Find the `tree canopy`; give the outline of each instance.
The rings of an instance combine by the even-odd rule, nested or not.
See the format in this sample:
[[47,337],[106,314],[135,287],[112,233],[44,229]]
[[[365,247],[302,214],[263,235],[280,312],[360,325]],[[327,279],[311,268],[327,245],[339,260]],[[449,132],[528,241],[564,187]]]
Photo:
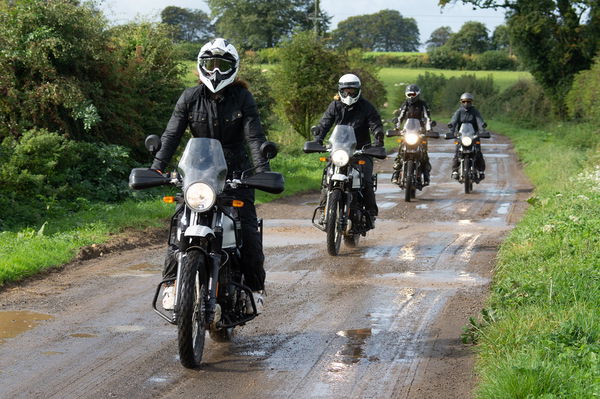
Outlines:
[[469,21],[464,23],[459,31],[451,36],[447,42],[446,45],[452,50],[468,54],[476,54],[481,53],[489,49],[490,40],[488,35],[488,31],[485,25],[479,22]]
[[[461,0],[462,2],[482,8],[505,8],[512,47],[524,65],[532,74],[536,80],[552,97],[558,110],[564,110],[564,95],[569,89],[576,73],[590,68],[594,57],[600,48],[600,0]],[[439,4],[443,6],[455,0],[440,0]]]
[[[312,29],[314,25],[314,17],[315,1],[290,0],[206,0],[211,10],[211,16],[216,19],[216,30],[218,34],[229,39],[242,49],[257,49],[273,47],[292,34],[295,29],[300,30]],[[320,31],[326,31],[331,18],[321,11],[319,23]]]
[[343,50],[358,48],[365,50],[376,51],[417,51],[420,43],[419,32],[416,21],[412,18],[404,18],[398,11],[386,9],[373,14],[354,16],[340,22],[336,30],[332,31],[332,40],[336,47]]
[[211,23],[209,16],[203,10],[195,10],[173,6],[167,6],[161,13],[162,22],[173,27],[174,31],[173,36],[175,41],[182,41],[200,43],[210,40],[214,35],[214,28]]
[[443,26],[438,28],[432,32],[429,39],[426,43],[428,49],[444,46],[448,40],[449,40],[453,33],[449,26]]

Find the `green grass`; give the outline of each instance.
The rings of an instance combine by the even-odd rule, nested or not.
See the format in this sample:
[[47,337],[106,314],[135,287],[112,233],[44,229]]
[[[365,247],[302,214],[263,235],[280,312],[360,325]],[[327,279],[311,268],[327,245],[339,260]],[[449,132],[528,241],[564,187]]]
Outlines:
[[488,316],[477,332],[479,357],[477,369],[479,374],[478,398],[597,398],[600,394],[600,182],[599,130],[593,126],[566,124],[547,130],[528,130],[493,121],[489,124],[512,139],[526,172],[536,187],[529,210],[501,247],[487,312]]

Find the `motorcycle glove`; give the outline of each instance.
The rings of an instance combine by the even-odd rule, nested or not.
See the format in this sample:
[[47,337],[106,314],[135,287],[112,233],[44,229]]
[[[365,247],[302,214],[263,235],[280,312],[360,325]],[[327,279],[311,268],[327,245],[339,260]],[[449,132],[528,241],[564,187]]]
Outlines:
[[375,139],[374,146],[377,147],[383,147],[384,145],[384,137],[383,132],[379,132],[375,134]]

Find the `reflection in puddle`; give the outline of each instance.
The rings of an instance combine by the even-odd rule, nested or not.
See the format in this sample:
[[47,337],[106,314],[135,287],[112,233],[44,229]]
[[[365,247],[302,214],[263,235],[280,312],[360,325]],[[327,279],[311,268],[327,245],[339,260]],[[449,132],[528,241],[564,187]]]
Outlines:
[[412,243],[402,248],[402,252],[399,257],[401,260],[406,261],[413,261],[416,259],[415,248],[415,243]]
[[50,315],[37,313],[26,311],[7,311],[3,312],[0,312],[0,343],[2,343],[4,339],[16,337],[18,335],[36,327],[41,321],[54,319],[54,317]]
[[[445,288],[456,288],[464,286],[475,286],[487,284],[490,280],[466,271],[446,270],[429,270],[427,271],[410,271],[402,273],[388,273],[375,275],[375,278],[380,279],[389,284],[392,283],[407,285],[411,287],[428,288],[426,287]],[[414,291],[406,294],[408,299],[414,294]]]
[[466,220],[460,220],[457,222],[461,225],[465,225],[470,224],[473,222],[470,220],[464,219]]
[[156,273],[160,271],[162,267],[148,263],[140,263],[142,264],[138,264],[127,267],[128,270],[136,271],[146,273]]
[[381,209],[390,209],[399,204],[395,202],[382,202],[384,203],[379,203],[378,206]]
[[365,350],[366,340],[371,336],[372,333],[371,328],[363,328],[365,329],[344,330],[337,332],[337,335],[343,337],[347,338],[347,341],[343,347],[343,348],[338,351],[335,356],[335,360],[330,364],[329,369],[330,372],[339,372],[345,370],[349,366],[357,363],[362,359],[366,359]]
[[496,212],[503,215],[508,213],[509,209],[511,205],[510,203],[502,203]]
[[76,333],[74,334],[70,334],[71,337],[80,338],[93,338],[97,336],[93,334],[81,333]]

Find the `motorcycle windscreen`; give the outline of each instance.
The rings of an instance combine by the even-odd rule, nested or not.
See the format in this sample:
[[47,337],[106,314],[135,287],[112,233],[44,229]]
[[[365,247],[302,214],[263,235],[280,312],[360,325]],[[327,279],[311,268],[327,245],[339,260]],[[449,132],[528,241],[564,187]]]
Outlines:
[[227,171],[227,166],[223,151],[221,144],[218,140],[209,138],[191,138],[188,142],[178,165],[180,172],[183,177],[183,189],[186,190],[189,185],[195,182],[202,182],[212,187],[218,195],[223,191],[226,179]]
[[404,128],[405,132],[408,133],[413,133],[420,134],[421,130],[421,125],[419,120],[415,118],[408,118],[405,123]]
[[471,123],[462,123],[459,132],[461,136],[466,136],[473,137],[477,134],[476,133]]
[[331,148],[332,152],[339,149],[345,150],[351,157],[353,155],[356,148],[357,143],[356,138],[353,127],[346,125],[337,125],[334,129],[328,141],[331,143]]

